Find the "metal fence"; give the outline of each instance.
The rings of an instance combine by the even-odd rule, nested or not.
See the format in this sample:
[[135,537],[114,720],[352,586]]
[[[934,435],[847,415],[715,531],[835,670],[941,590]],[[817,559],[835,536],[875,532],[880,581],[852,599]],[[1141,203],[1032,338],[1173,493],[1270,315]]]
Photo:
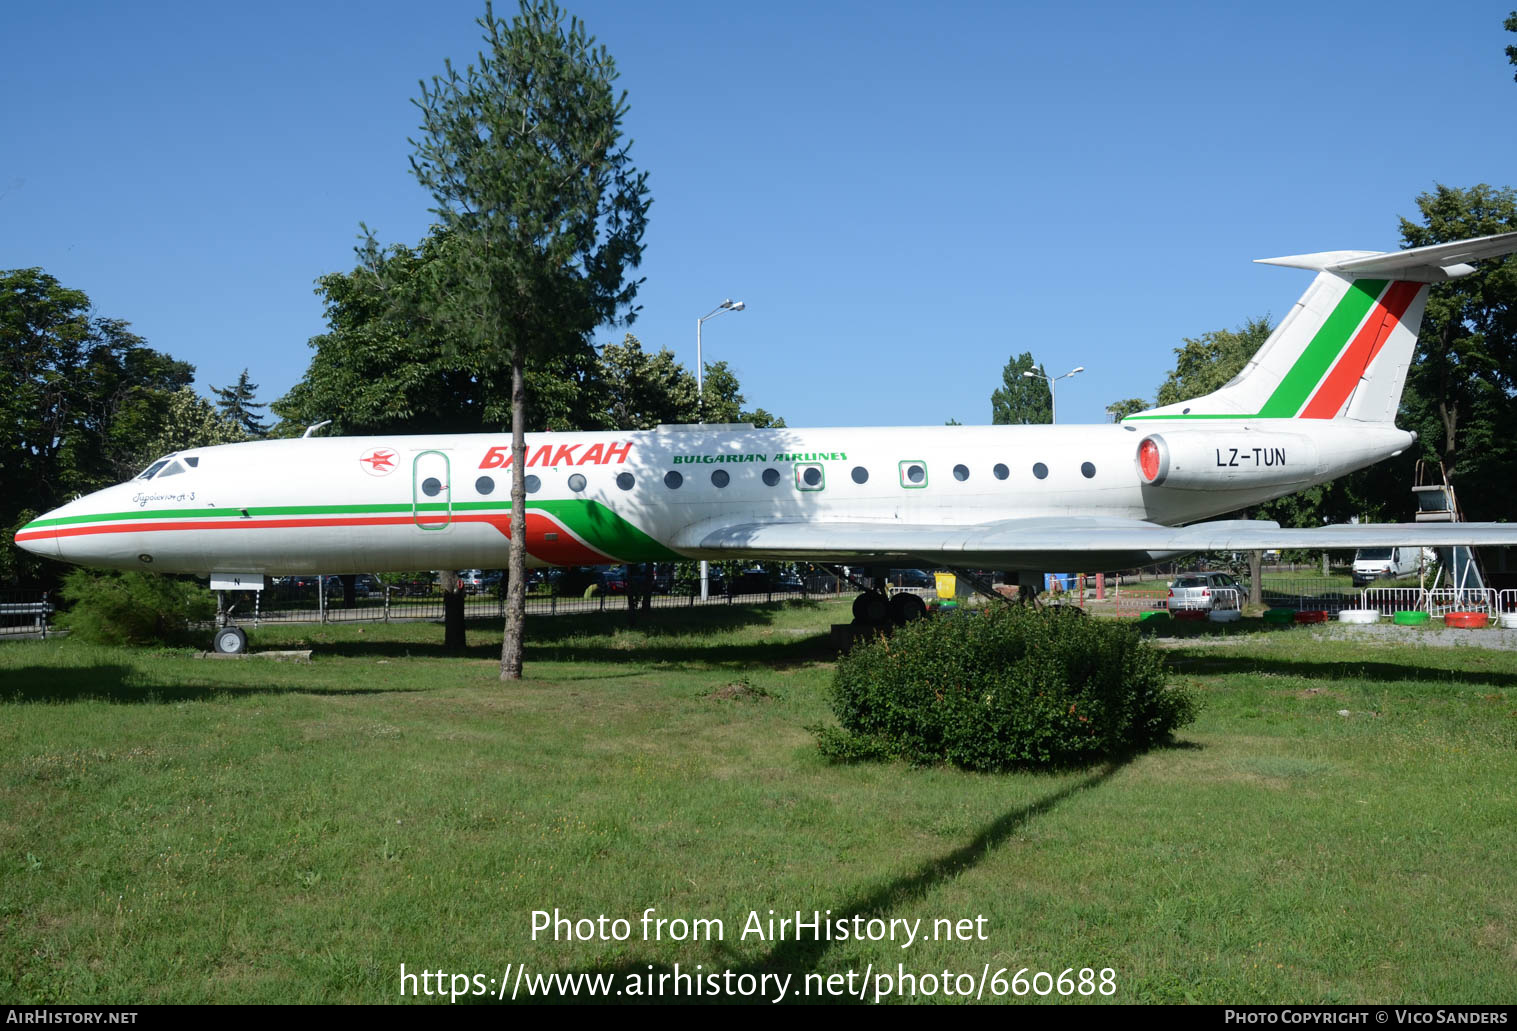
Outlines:
[[[735,584],[731,590],[720,580],[710,583],[706,600],[701,599],[699,580],[655,580],[646,593],[593,589],[577,594],[556,593],[542,588],[528,593],[526,608],[527,615],[560,615],[626,611],[633,606],[639,609],[689,608],[704,605],[754,604],[788,600],[821,600],[839,597],[832,577],[776,582],[758,587]],[[230,609],[233,620],[256,625],[273,622],[324,622],[436,620],[444,618],[444,594],[432,587],[423,590],[387,587],[348,599],[315,585],[300,589],[276,588],[237,595]],[[505,618],[505,592],[498,590],[463,595],[465,619]]]
[[29,590],[0,591],[0,636],[26,636],[39,635],[46,638],[49,618],[54,610],[47,591]]

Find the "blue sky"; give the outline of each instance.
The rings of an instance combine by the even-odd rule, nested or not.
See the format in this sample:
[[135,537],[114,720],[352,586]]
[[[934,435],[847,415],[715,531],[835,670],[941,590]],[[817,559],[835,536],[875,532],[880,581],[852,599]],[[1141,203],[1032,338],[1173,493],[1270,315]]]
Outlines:
[[[693,369],[696,319],[730,296],[748,308],[705,325],[706,358],[732,362],[749,398],[796,426],[983,423],[1007,357],[1029,350],[1055,374],[1083,364],[1088,371],[1058,386],[1060,422],[1097,422],[1116,398],[1153,397],[1182,338],[1288,310],[1309,274],[1249,264],[1253,258],[1329,249],[1398,247],[1397,223],[1435,183],[1517,185],[1517,84],[1502,49],[1517,39],[1501,25],[1514,3],[1054,4],[767,3],[762,5],[578,0],[566,5],[616,57],[632,108],[626,127],[653,194],[636,333],[648,349],[669,346]],[[418,80],[475,57],[482,0],[362,3],[91,3],[7,5],[0,14],[0,268],[38,266],[91,296],[99,314],[126,319],[152,346],[197,365],[200,389],[232,382],[244,366],[269,401],[299,380],[309,360],[308,339],[325,328],[314,278],[351,267],[360,220],[387,242],[416,242],[427,231],[429,199],[408,172]]]

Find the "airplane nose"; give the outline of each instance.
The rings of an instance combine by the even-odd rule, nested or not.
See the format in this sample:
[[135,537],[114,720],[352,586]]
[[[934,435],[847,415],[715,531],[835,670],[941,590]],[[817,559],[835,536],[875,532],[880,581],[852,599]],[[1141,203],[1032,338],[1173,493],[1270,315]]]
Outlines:
[[54,559],[62,559],[60,540],[55,531],[56,524],[50,518],[51,512],[15,531],[15,543],[24,550],[43,557]]

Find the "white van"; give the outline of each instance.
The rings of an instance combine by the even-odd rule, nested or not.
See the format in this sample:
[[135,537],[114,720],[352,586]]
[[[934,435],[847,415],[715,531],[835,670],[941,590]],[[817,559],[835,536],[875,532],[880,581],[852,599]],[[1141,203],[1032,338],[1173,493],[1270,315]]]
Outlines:
[[1415,574],[1419,569],[1419,561],[1423,549],[1416,547],[1383,547],[1379,548],[1361,548],[1356,551],[1352,569],[1352,580],[1355,587],[1363,587],[1380,578],[1394,579]]

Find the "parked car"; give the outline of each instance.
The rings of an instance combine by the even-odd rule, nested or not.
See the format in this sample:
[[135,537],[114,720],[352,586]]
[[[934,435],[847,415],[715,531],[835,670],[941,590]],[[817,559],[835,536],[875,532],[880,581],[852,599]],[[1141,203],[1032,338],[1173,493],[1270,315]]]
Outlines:
[[1179,574],[1171,581],[1167,606],[1172,610],[1241,609],[1245,590],[1230,574],[1214,572],[1194,572]]
[[934,589],[936,585],[935,577],[925,570],[917,569],[890,569],[888,576],[888,582],[895,587],[913,589]]
[[459,589],[466,593],[480,593],[483,589],[484,571],[479,569],[466,569],[457,571]]
[[[1381,578],[1395,579],[1417,573],[1421,562],[1423,549],[1416,547],[1359,548],[1355,553],[1352,570],[1352,582],[1355,587],[1363,587]],[[1430,556],[1431,561],[1436,561],[1436,556]]]

